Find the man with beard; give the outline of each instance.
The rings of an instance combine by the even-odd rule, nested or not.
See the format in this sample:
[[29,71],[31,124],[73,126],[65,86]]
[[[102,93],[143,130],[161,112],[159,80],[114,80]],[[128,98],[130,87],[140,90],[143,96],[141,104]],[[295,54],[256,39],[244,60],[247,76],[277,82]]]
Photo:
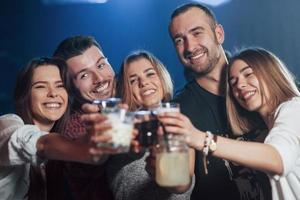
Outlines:
[[[114,71],[104,54],[100,46],[94,38],[89,36],[74,36],[63,40],[58,46],[54,53],[54,57],[62,59],[66,61],[68,69],[68,73],[71,81],[71,89],[73,100],[71,110],[71,115],[65,130],[62,134],[68,138],[75,140],[87,134],[86,126],[80,119],[82,114],[81,105],[87,102],[91,103],[95,99],[105,99],[113,96],[115,86],[114,79]],[[56,174],[60,173],[62,177],[47,177],[48,187],[49,199],[85,199],[96,200],[94,199],[109,200],[113,198],[107,182],[105,172],[105,167],[106,155],[98,155],[100,165],[93,165],[65,162],[50,162],[47,167],[50,174]]]
[[[204,131],[210,131],[217,134],[228,137],[233,137],[230,133],[227,121],[225,101],[225,87],[226,83],[225,79],[226,73],[227,59],[224,51],[222,47],[224,40],[224,31],[222,26],[218,24],[214,15],[208,8],[200,4],[189,3],[179,7],[172,14],[169,28],[169,32],[177,51],[178,56],[185,67],[194,72],[195,79],[189,82],[174,100],[180,104],[181,112],[189,117],[195,127]],[[266,199],[270,198],[270,188],[266,175],[243,167],[235,166],[227,161],[211,157],[208,157],[208,174],[205,174],[202,159],[202,152],[195,150],[194,155],[191,159],[191,165],[195,167],[194,171],[195,175],[195,184],[191,199],[208,199],[212,200],[227,199]]]

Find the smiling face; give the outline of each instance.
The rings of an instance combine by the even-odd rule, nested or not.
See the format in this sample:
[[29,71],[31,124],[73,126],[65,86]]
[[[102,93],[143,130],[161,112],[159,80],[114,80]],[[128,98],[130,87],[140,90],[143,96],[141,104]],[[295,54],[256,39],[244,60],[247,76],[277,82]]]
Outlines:
[[67,60],[68,69],[72,78],[73,82],[75,86],[79,92],[82,98],[88,101],[92,101],[95,99],[103,99],[111,97],[113,93],[114,89],[114,72],[107,59],[99,49],[95,46],[92,46],[86,50],[83,54],[73,57]]
[[173,18],[173,19],[170,25],[170,32],[177,51],[177,53],[183,65],[191,69],[196,73],[201,74],[207,74],[212,71],[220,59],[221,55],[221,45],[224,40],[224,34],[222,26],[213,24],[212,20],[201,9],[197,8],[190,8],[190,9]]
[[158,105],[163,98],[163,90],[161,81],[156,70],[149,60],[143,58],[134,61],[128,64],[127,69],[127,76],[134,100],[137,105],[146,108],[150,108]]
[[[242,60],[237,59],[239,60],[235,60],[231,66],[229,73],[229,82],[233,95],[239,104],[244,108],[250,111],[258,111],[261,115],[265,115],[268,111],[268,106],[266,103],[266,99],[268,99],[269,95],[268,89],[264,83],[259,81],[253,70],[247,63]],[[262,95],[261,84],[264,89],[265,96]]]
[[33,118],[33,122],[40,127],[52,125],[59,119],[60,119],[65,112],[67,108],[68,102],[68,96],[67,92],[64,87],[60,74],[59,70],[56,66],[52,65],[44,65],[36,68],[33,74],[31,86],[31,95],[30,99],[31,105],[30,105]]

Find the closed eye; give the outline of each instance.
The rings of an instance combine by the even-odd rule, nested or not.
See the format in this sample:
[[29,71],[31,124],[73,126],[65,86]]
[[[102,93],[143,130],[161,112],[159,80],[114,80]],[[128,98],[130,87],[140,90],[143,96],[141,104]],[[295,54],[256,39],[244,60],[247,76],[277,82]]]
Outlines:
[[36,85],[33,87],[37,89],[42,88],[47,88],[43,85]]
[[193,35],[197,37],[198,36],[202,34],[202,32],[200,31],[195,31],[194,30]]
[[152,72],[148,72],[146,75],[147,77],[151,77],[156,75],[156,72],[154,71],[150,71]]
[[253,75],[253,72],[249,73],[245,73],[244,75],[245,77],[249,77],[249,76]]
[[64,84],[62,83],[58,84],[55,86],[58,88],[64,88]]

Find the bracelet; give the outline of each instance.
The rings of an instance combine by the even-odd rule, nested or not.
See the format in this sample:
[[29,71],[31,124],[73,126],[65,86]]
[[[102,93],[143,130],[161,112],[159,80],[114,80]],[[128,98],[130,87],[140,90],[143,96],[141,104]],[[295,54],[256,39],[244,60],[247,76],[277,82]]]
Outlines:
[[206,136],[204,141],[203,154],[202,152],[203,159],[202,157],[203,161],[203,166],[205,174],[208,174],[208,170],[207,167],[208,163],[207,158],[209,152],[209,148],[211,141],[213,138],[213,136],[211,132],[210,131],[206,131]]
[[217,136],[218,135],[214,134],[212,140],[210,142],[209,149],[209,153],[212,153],[217,150]]
[[202,153],[203,159],[203,166],[205,174],[208,174],[208,170],[207,165],[209,164],[207,158],[208,154],[214,152],[217,148],[217,135],[213,135],[210,131],[206,131],[206,136],[204,141],[203,154]]

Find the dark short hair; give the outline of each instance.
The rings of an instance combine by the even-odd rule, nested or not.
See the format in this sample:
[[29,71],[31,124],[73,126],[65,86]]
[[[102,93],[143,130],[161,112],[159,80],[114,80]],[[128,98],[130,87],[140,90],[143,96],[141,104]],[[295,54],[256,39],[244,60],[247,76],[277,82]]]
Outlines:
[[84,52],[92,46],[95,46],[100,49],[101,52],[102,50],[102,49],[98,42],[96,41],[94,37],[90,36],[77,35],[77,36],[68,37],[59,44],[54,52],[53,57],[56,57],[65,60],[65,61],[69,59],[70,58],[83,54]]
[[[54,57],[65,60],[66,61],[71,58],[80,55],[82,55],[85,51],[93,46],[96,46],[102,53],[103,51],[101,47],[94,37],[90,36],[76,35],[78,36],[72,36],[65,39],[59,44],[54,52],[53,57]],[[76,109],[81,106],[82,102],[82,99],[80,94],[78,90],[74,84],[72,80],[69,86],[72,104],[72,108]]]
[[[35,69],[42,66],[48,65],[52,65],[56,66],[59,70],[61,78],[66,89],[68,92],[69,79],[67,75],[67,69],[63,60],[55,58],[48,58],[45,57],[41,58],[37,58],[33,59],[24,67],[23,67],[18,75],[14,92],[14,100],[16,112],[20,117],[24,120],[25,124],[33,124],[33,116],[31,108],[31,96],[32,80]],[[55,123],[52,131],[58,131],[56,132],[62,131],[68,116],[69,112],[69,104],[67,110],[60,120]]]
[[[181,5],[175,9],[171,15],[171,18],[170,23],[171,25],[172,20],[176,17],[184,13],[192,8],[197,8],[203,11],[211,20],[211,28],[214,29],[215,25],[218,23],[216,18],[213,12],[207,7],[202,4],[198,3],[189,3]],[[170,25],[168,26],[170,27]]]

